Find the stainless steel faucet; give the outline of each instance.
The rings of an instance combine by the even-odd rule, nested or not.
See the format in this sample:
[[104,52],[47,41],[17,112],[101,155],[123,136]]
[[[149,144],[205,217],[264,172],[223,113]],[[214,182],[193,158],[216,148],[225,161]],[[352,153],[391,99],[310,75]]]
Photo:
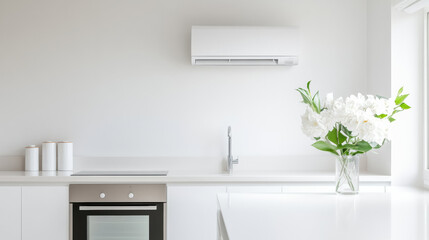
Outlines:
[[232,155],[232,141],[231,130],[231,126],[229,126],[228,129],[228,148],[227,171],[230,175],[233,171],[233,166],[234,164],[238,164],[239,161],[238,158],[234,159],[234,157]]

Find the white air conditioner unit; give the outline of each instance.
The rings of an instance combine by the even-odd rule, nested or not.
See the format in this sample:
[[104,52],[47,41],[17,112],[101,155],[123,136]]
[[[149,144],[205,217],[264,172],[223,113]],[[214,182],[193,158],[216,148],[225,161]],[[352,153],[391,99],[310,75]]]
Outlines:
[[298,64],[299,42],[299,33],[297,28],[289,27],[261,27],[239,26],[192,26],[192,36],[191,57],[193,65],[278,65],[289,66]]

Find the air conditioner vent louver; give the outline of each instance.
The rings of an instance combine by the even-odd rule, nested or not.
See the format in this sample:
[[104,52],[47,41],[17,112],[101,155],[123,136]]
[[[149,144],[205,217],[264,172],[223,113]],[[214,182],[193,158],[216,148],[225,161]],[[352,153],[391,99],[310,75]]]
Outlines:
[[192,65],[208,65],[225,66],[229,65],[268,66],[290,66],[298,64],[299,38],[298,29],[289,27],[242,27],[200,26],[194,26],[192,29]]
[[267,58],[247,58],[237,59],[228,57],[222,58],[212,58],[208,57],[200,58],[196,57],[192,59],[194,65],[212,65],[216,66],[229,65],[255,66],[261,65],[262,66],[274,66],[279,65],[290,66],[298,64],[298,57],[289,57]]

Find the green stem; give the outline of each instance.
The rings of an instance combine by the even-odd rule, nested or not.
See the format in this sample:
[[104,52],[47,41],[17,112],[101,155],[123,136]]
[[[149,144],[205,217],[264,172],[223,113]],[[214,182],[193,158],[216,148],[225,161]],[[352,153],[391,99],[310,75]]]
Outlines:
[[348,164],[349,164],[347,160],[347,156],[342,155],[339,157],[340,165],[341,163],[341,168],[338,178],[336,186],[336,192],[338,192],[338,190],[344,178],[348,181],[347,182],[349,186],[352,191],[355,191],[355,187],[352,180],[351,179],[350,174],[347,169]]

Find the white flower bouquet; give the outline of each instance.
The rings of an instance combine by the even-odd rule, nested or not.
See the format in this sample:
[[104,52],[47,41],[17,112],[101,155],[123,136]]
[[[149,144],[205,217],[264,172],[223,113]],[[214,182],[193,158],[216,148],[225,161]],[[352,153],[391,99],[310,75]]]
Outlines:
[[312,94],[309,81],[306,89],[302,88],[296,89],[301,95],[304,103],[308,105],[302,118],[302,131],[308,136],[312,138],[317,142],[311,145],[320,150],[329,152],[337,156],[340,165],[337,164],[337,184],[336,191],[340,192],[342,183],[338,181],[344,180],[348,190],[355,193],[358,191],[353,180],[350,172],[355,170],[353,167],[358,169],[358,164],[350,164],[349,162],[353,157],[381,147],[386,141],[390,140],[390,131],[395,114],[410,108],[404,101],[410,94],[402,94],[403,88],[400,89],[395,99],[371,95],[364,96],[363,94],[352,95],[344,99],[340,97],[334,100],[333,93],[327,94],[324,105],[320,102],[319,92]]

